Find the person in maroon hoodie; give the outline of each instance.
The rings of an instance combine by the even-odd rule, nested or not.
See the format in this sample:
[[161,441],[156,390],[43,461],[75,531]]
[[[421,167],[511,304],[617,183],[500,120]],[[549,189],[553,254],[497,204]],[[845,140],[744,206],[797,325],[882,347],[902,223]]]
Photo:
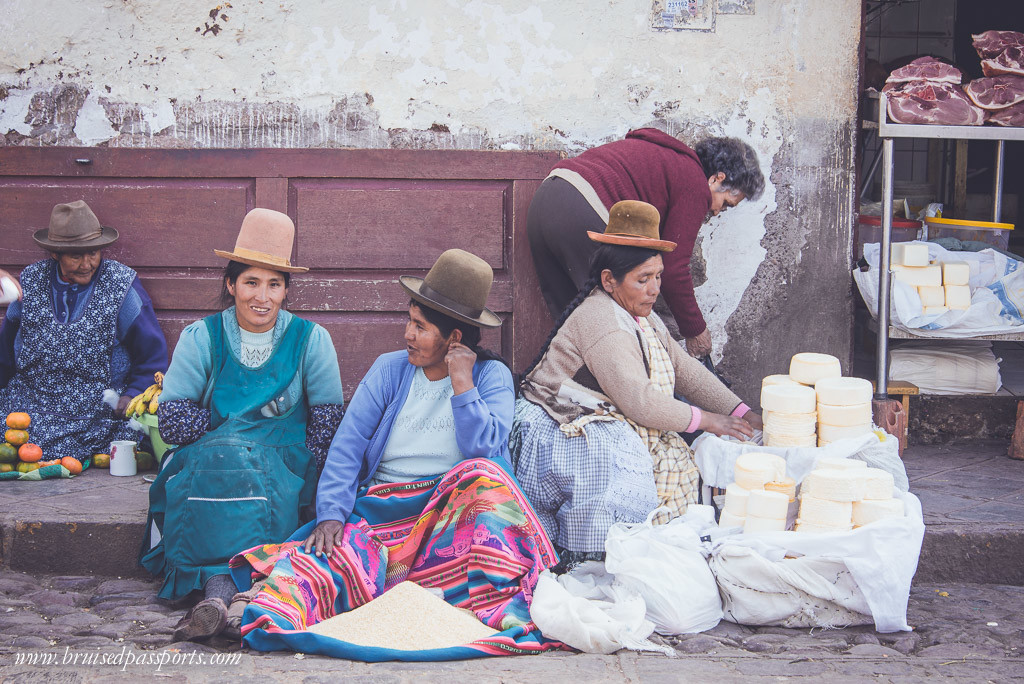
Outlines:
[[629,132],[624,139],[593,148],[557,164],[535,193],[528,212],[527,229],[533,260],[547,304],[556,320],[586,279],[595,243],[588,238],[587,231],[603,232],[608,219],[608,209],[620,200],[640,200],[655,206],[661,214],[660,238],[678,243],[678,249],[664,256],[662,294],[690,354],[700,358],[711,351],[711,337],[694,295],[690,262],[699,229],[706,220],[745,199],[757,199],[765,186],[756,153],[749,145],[735,138],[705,138],[692,149],[671,135],[649,127]]

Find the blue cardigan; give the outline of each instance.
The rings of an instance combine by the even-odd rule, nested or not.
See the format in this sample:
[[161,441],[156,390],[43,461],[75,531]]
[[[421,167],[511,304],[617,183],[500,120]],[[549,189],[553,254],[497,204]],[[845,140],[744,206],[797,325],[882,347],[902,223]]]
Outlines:
[[[331,520],[346,521],[353,509],[358,488],[371,479],[378,467],[395,419],[406,401],[416,367],[408,362],[408,353],[403,350],[380,355],[359,384],[330,447],[324,470],[319,481],[316,508],[318,521]],[[451,398],[458,447],[466,459],[478,458],[503,459],[509,468],[508,439],[513,419],[515,397],[511,373],[505,365],[496,361],[478,361],[473,368],[474,388]]]

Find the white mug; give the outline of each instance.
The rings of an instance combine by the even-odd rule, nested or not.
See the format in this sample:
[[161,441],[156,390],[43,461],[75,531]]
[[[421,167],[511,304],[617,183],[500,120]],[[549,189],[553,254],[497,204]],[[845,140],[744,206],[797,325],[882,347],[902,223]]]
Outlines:
[[130,441],[115,441],[110,443],[110,474],[116,476],[133,476],[137,474],[137,465],[135,455],[135,449],[138,442]]

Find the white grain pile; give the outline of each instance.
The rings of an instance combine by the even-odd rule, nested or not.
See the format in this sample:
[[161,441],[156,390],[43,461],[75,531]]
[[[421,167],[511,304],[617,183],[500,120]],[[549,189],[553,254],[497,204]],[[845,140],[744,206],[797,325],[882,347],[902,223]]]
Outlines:
[[413,582],[405,581],[370,602],[351,611],[334,616],[308,628],[311,632],[357,645],[402,650],[425,650],[460,646],[494,635],[496,631],[476,619],[470,612],[454,607]]

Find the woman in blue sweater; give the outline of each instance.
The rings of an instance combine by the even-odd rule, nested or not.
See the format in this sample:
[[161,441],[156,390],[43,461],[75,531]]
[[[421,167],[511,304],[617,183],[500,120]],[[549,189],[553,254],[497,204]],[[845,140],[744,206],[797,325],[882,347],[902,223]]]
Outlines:
[[368,602],[404,580],[442,591],[447,602],[472,610],[496,631],[513,630],[506,638],[522,647],[523,638],[540,649],[527,608],[539,572],[557,562],[552,546],[511,473],[507,443],[513,416],[515,399],[511,373],[499,356],[479,347],[480,329],[500,326],[501,320],[484,306],[494,275],[485,261],[463,250],[450,250],[442,254],[424,279],[403,276],[399,282],[411,298],[405,333],[405,349],[379,356],[358,387],[332,442],[317,491],[317,521],[298,531],[289,542],[250,549],[232,560],[236,581],[246,581],[254,574],[268,576],[245,613],[242,627],[245,643],[260,650],[309,647],[291,642],[295,631]]

